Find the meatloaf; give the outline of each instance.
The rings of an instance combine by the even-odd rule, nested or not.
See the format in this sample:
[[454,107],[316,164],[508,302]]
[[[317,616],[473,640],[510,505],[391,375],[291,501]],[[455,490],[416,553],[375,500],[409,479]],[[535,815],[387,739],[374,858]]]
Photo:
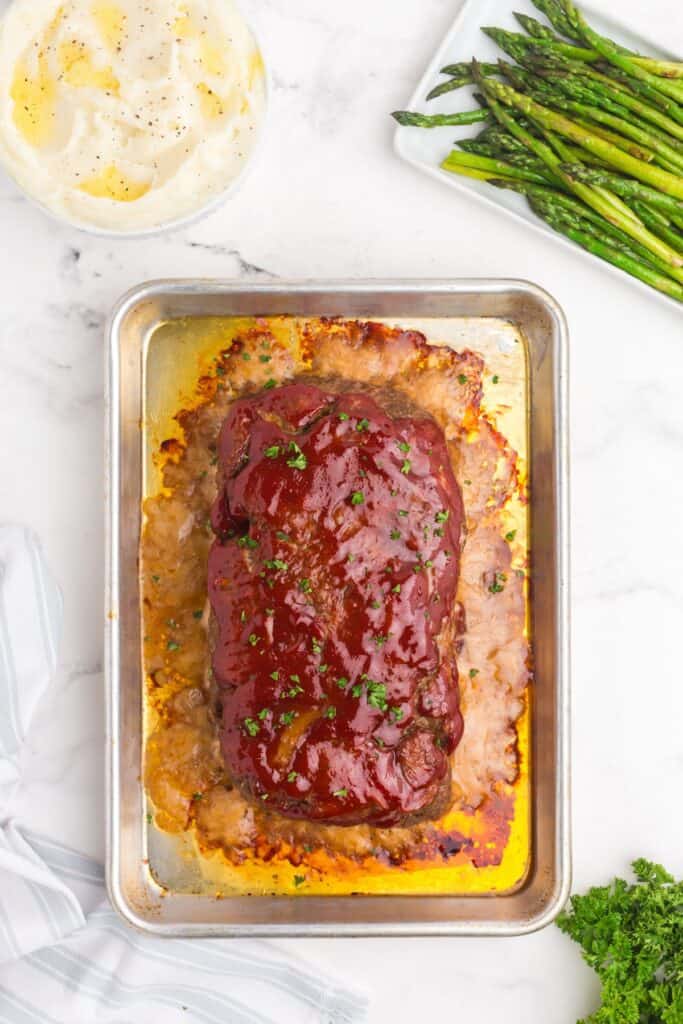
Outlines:
[[462,734],[454,640],[458,620],[456,598],[463,527],[463,506],[442,429],[427,415],[393,417],[371,395],[350,391],[336,393],[308,383],[295,383],[236,401],[222,426],[218,446],[218,496],[211,511],[215,538],[208,559],[208,593],[214,619],[212,665],[222,707],[221,748],[232,779],[250,799],[263,799],[286,816],[339,824],[396,825],[441,814],[450,803],[449,758]]

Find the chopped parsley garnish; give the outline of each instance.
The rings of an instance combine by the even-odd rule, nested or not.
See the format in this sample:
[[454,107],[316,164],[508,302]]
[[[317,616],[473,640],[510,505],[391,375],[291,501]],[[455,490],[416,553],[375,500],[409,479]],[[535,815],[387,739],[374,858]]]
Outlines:
[[246,351],[242,353],[242,359],[245,361],[250,361],[251,359],[251,355],[250,353]]
[[200,620],[203,616],[203,610],[197,610],[193,611],[193,618],[197,620]]
[[390,533],[390,539],[395,540],[397,540],[401,538],[401,532],[397,529],[392,529]]
[[499,383],[499,377],[497,374],[492,376],[492,383],[496,384]]
[[290,771],[287,776],[287,781],[291,783],[295,781],[298,777],[299,772],[295,771]]
[[338,417],[340,421],[347,421],[349,420],[349,416],[346,412],[343,412],[339,413]]
[[436,513],[435,518],[436,523],[442,523],[447,521],[449,517],[449,510],[443,510]]
[[246,613],[243,609],[240,613],[240,620],[242,623],[246,622],[247,617]]
[[476,668],[471,668],[468,673],[470,678],[470,679],[474,679],[479,673],[479,670]]
[[408,510],[398,510],[398,515],[401,517],[407,517],[409,514]]
[[336,798],[341,799],[345,798],[348,794],[348,790],[345,786],[333,792],[332,795]]
[[325,710],[324,717],[328,719],[333,719],[336,717],[337,711],[336,707],[330,706]]
[[302,875],[293,875],[293,883],[295,887],[299,887],[306,882],[306,877]]
[[372,707],[376,708],[381,711],[385,712],[388,707],[386,696],[386,684],[371,679],[367,679],[367,686],[368,704]]
[[169,641],[167,644],[167,650],[171,652],[180,650],[181,645],[175,641]]
[[251,646],[256,646],[259,641],[259,636],[253,633],[248,636],[248,641]]
[[310,579],[306,578],[300,579],[298,585],[301,592],[305,593],[309,593],[311,590],[311,584]]
[[264,385],[264,389],[268,390],[273,388],[276,387],[277,382],[272,378],[271,378],[266,381]]
[[276,538],[286,543],[291,543],[291,538],[284,531],[278,530],[276,533]]
[[405,459],[401,467],[401,474],[407,475],[411,470],[411,460]]
[[270,362],[272,358],[271,356],[263,354],[259,355],[259,361],[264,364]]
[[356,425],[356,430],[360,432],[366,431],[369,426],[369,422],[366,418],[362,418]]
[[524,570],[520,569],[515,569],[515,574],[518,578],[522,578],[522,580],[525,576]]
[[375,643],[378,648],[381,648],[388,641],[390,634],[386,635],[378,635],[373,638]]
[[351,689],[351,693],[353,697],[358,698],[361,696],[363,689],[362,684],[355,684]]
[[291,681],[295,683],[300,683],[300,676],[297,674],[293,674],[289,676],[290,680]]
[[275,681],[279,681],[279,670],[274,670],[274,671],[270,673],[270,678]]
[[194,801],[198,801],[202,799],[204,794],[201,792],[197,791],[192,794],[192,798]]
[[254,549],[259,546],[258,541],[248,536],[243,536],[238,539],[238,546],[242,548]]
[[373,739],[375,743],[378,747],[383,748],[385,745],[384,741],[379,737],[375,736],[374,735]]
[[266,608],[265,611],[265,615],[268,617],[273,617],[274,615],[274,609],[270,608]]
[[324,674],[328,671],[328,667],[330,667],[326,664],[321,664],[318,668],[318,672],[322,674]]
[[264,708],[259,711],[259,712],[257,717],[262,721],[266,719],[270,711],[268,708]]
[[376,610],[380,608],[381,608],[381,602],[376,599],[371,602],[371,607]]
[[307,467],[307,458],[298,445],[294,442],[290,442],[288,450],[294,454],[287,461],[287,467],[294,468],[300,470],[305,470]]
[[298,713],[294,711],[290,711],[288,712],[283,712],[280,716],[280,723],[284,725],[291,725]]
[[339,677],[337,680],[337,685],[340,689],[344,689],[348,684],[349,680],[345,677]]
[[362,491],[354,491],[351,496],[351,504],[355,506],[363,504],[365,500],[364,495]]
[[406,454],[410,451],[410,446],[408,443],[404,442],[398,442],[398,447],[400,451]]
[[317,638],[313,637],[311,641],[312,647],[313,652],[317,654],[321,653],[323,645]]
[[402,720],[404,716],[403,710],[399,707],[392,707],[390,710],[390,714],[394,721],[398,722]]
[[288,564],[280,559],[266,560],[264,564],[268,569],[275,570],[286,571],[288,568]]
[[508,532],[505,536],[505,540],[510,543],[514,541],[516,534],[516,529]]
[[495,572],[493,580],[488,588],[489,592],[494,594],[502,592],[504,590],[504,586],[507,580],[506,574],[501,572]]
[[273,445],[264,450],[264,456],[270,459],[274,459],[278,457],[280,453],[280,445]]
[[148,824],[152,824],[153,822],[153,816],[151,813],[147,813],[146,818],[146,820]]
[[466,375],[461,373],[458,377],[458,382],[462,385],[466,384],[468,379]]
[[433,529],[433,535],[439,537],[443,537],[444,533],[443,529],[440,527]]
[[400,594],[401,592],[401,584],[399,583],[392,588],[391,587],[391,592],[396,594]]
[[154,573],[151,577],[152,581],[157,585],[160,581],[161,577],[158,575],[154,575]]
[[260,732],[260,726],[257,721],[251,718],[245,718],[243,724],[245,729],[249,736],[254,737]]

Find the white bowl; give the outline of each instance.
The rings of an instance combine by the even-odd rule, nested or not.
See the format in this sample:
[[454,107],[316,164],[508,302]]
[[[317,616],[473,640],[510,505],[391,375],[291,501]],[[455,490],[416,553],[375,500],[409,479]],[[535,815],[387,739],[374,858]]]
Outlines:
[[0,170],[8,177],[27,200],[53,220],[65,226],[97,237],[127,239],[143,239],[190,227],[212,214],[238,192],[262,152],[264,139],[270,115],[270,100],[272,89],[270,66],[260,38],[251,21],[240,11],[262,60],[264,81],[264,98],[263,109],[257,129],[257,138],[237,175],[223,190],[193,211],[160,224],[144,228],[120,230],[100,227],[66,217],[41,202],[39,198],[25,189],[8,168],[0,160]]

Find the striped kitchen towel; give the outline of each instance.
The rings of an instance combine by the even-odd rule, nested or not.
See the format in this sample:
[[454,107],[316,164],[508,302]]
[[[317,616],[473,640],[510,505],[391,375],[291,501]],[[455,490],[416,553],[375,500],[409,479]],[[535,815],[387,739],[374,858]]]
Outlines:
[[21,803],[17,800],[21,751],[34,710],[55,672],[62,603],[35,536],[21,527],[0,527],[0,1024],[149,1024],[187,1022],[206,1024],[350,1024],[366,1019],[366,1000],[271,944],[254,940],[188,940],[155,938],[132,931],[110,908],[105,898],[103,869],[94,860],[21,826]]

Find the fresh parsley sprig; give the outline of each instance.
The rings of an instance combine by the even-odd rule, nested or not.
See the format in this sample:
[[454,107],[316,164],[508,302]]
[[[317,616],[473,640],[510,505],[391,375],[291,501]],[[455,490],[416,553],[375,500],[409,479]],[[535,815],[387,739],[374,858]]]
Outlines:
[[572,896],[569,907],[558,919],[558,927],[582,947],[584,960],[595,970],[602,984],[602,1005],[596,1012],[578,1024],[680,1024],[683,1020],[683,881],[677,882],[662,866],[639,858],[631,864],[637,882],[631,883],[617,877],[610,885],[592,888],[584,895]]

